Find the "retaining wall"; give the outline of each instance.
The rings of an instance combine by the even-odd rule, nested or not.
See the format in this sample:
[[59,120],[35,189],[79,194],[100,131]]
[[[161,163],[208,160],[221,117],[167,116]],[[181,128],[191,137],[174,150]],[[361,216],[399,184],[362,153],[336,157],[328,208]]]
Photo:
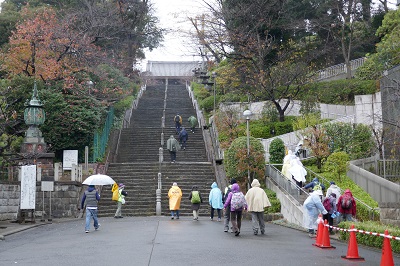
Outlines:
[[284,193],[268,178],[265,179],[265,180],[267,188],[271,189],[275,192],[277,197],[280,201],[281,205],[281,214],[282,214],[284,219],[285,219],[290,223],[303,227],[303,207],[296,202],[292,200],[289,196]]
[[[44,207],[43,204],[43,193],[41,190],[41,183],[37,181],[36,192],[35,215],[41,217],[43,209],[44,208],[45,219],[48,219],[50,214],[50,193],[51,193],[51,210],[52,218],[76,217],[78,213],[78,207],[80,203],[81,195],[84,192],[81,184],[77,182],[55,182],[54,187],[54,191],[52,192],[44,192]],[[17,220],[20,201],[21,191],[19,182],[14,183],[0,184],[0,220]]]

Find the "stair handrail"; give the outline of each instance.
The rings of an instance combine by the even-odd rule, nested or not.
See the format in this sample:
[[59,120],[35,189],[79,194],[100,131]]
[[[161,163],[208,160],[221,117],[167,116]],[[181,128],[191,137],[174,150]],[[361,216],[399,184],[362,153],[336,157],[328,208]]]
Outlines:
[[266,164],[265,171],[265,176],[268,177],[283,191],[300,205],[300,194],[304,194],[308,196],[309,194],[307,191],[300,187],[292,180],[290,180],[286,177],[278,170],[276,166],[282,166],[282,164]]
[[[188,92],[189,96],[192,101],[192,103],[196,112],[196,114],[201,131],[202,131],[203,138],[204,142],[206,139],[204,131],[205,127],[206,129],[207,127],[202,111],[201,111],[197,101],[194,97],[194,95],[191,89],[190,85],[186,84],[186,88]],[[215,163],[213,153],[210,152],[207,145],[205,145],[206,153],[209,161]]]
[[[358,204],[364,205],[368,210],[369,215],[370,219],[372,219],[373,220],[375,215],[375,211],[379,210],[379,208],[375,208],[370,206],[369,205],[353,195],[353,196],[357,203]],[[324,184],[327,189],[328,187],[329,189],[330,183],[327,179],[320,175],[316,173],[310,169],[306,167],[303,167],[306,169],[307,173],[307,176],[309,172],[310,173],[316,177],[317,177],[320,182]],[[321,182],[322,179],[325,182]],[[329,184],[329,185],[325,185],[325,184]]]

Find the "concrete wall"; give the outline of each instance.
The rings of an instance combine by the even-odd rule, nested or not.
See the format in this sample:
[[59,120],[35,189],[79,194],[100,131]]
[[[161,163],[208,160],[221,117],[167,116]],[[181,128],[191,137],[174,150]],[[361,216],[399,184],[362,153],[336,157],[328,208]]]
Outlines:
[[395,225],[400,227],[400,203],[398,202],[384,202],[386,203],[381,203],[379,204],[380,210],[380,221],[385,224]]
[[[50,209],[50,193],[51,193],[51,213],[53,218],[76,217],[78,213],[77,209],[80,203],[81,195],[83,191],[82,185],[78,182],[55,182],[54,187],[54,191],[52,192],[44,192],[44,203],[45,219],[49,219]],[[13,220],[17,219],[19,208],[21,191],[20,190],[20,183],[16,182],[11,184],[0,184],[0,220]],[[36,192],[35,215],[41,217],[43,209],[43,193],[41,190],[41,183],[37,181]]]
[[267,189],[268,188],[274,191],[281,204],[281,213],[286,220],[290,223],[292,223],[303,227],[303,207],[300,205],[295,201],[291,200],[291,198],[280,190],[269,178],[266,178],[265,182],[266,182]]
[[18,208],[19,210],[20,194],[21,194],[20,189],[20,185],[18,184],[1,184],[0,187],[0,220],[14,220],[17,218]]
[[350,162],[348,173],[347,171],[347,176],[351,178],[355,183],[369,193],[373,199],[379,203],[384,202],[400,202],[400,185],[396,184],[367,171],[351,163]]

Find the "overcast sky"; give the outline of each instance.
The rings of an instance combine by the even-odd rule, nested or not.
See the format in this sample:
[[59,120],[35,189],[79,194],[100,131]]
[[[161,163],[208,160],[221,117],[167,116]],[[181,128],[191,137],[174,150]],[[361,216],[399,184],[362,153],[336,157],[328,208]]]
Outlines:
[[190,49],[190,41],[187,37],[187,32],[192,28],[189,21],[188,22],[187,17],[193,17],[202,13],[203,7],[200,0],[151,0],[152,3],[155,10],[155,14],[160,20],[161,27],[168,29],[168,33],[164,37],[163,47],[158,48],[152,52],[146,52],[146,59],[151,60],[160,60],[171,61],[180,60],[189,61],[194,60],[194,50]]

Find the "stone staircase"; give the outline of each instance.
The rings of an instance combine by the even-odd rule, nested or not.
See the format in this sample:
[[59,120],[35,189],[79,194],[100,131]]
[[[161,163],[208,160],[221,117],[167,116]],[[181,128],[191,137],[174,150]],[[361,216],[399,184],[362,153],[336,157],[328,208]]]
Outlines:
[[[212,182],[216,181],[212,164],[208,162],[201,128],[196,128],[195,133],[188,131],[189,135],[186,150],[177,151],[177,163],[170,163],[170,156],[166,148],[166,140],[172,135],[176,136],[173,118],[178,113],[183,117],[183,127],[190,128],[187,118],[196,113],[184,85],[167,85],[167,91],[165,85],[148,87],[139,102],[138,108],[133,111],[130,123],[130,127],[122,130],[118,154],[115,163],[110,164],[107,172],[116,182],[125,184],[125,189],[128,193],[125,204],[122,209],[123,216],[143,216],[156,215],[156,190],[158,186],[158,173],[161,173],[161,207],[163,215],[169,215],[168,198],[168,191],[173,182],[177,182],[183,193],[181,205],[181,216],[187,216],[192,215],[191,204],[188,197],[193,185],[198,186],[204,202],[200,210],[200,215],[209,215],[208,196]],[[116,203],[111,200],[111,192],[110,187],[103,187],[101,194],[102,199],[99,205],[99,217],[113,217],[116,210]],[[162,135],[164,136],[163,155],[164,161],[159,164],[159,151]],[[165,113],[165,128],[161,128],[163,113]],[[164,112],[164,99],[166,100]]]

